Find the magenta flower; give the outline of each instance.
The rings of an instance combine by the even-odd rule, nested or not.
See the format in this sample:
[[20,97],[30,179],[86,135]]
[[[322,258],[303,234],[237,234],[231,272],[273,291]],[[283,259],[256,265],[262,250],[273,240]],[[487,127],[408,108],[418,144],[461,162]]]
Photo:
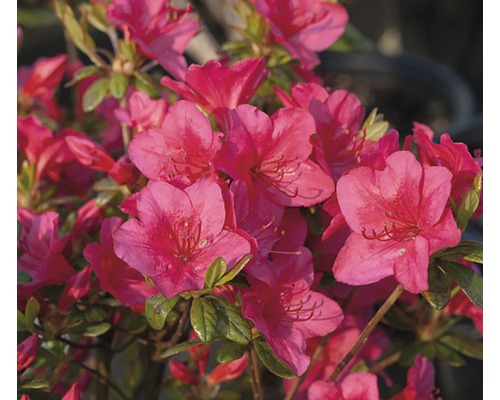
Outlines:
[[377,384],[377,376],[374,374],[366,372],[357,372],[347,376],[339,382],[335,382],[317,381],[310,386],[308,390],[308,400],[380,400]]
[[240,258],[249,253],[251,248],[244,232],[227,230],[224,226],[226,215],[221,190],[216,183],[202,180],[182,190],[166,182],[153,182],[139,192],[137,203],[138,219],[131,219],[126,222],[113,233],[115,254],[143,274],[150,276],[156,287],[168,298],[187,290],[196,290],[204,288],[204,274],[211,263],[218,257],[223,257],[230,270]]
[[27,338],[17,346],[17,372],[21,371],[25,369],[31,365],[35,359],[38,352],[39,346],[38,333],[34,333]]
[[171,6],[170,1],[162,0],[112,0],[107,9],[106,15],[109,21],[122,29],[130,39],[134,41],[145,55],[159,62],[165,70],[178,79],[184,79],[185,72],[187,65],[186,61],[182,54],[193,36],[197,33],[200,28],[199,22],[189,15],[193,10],[190,5],[184,10],[177,9]]
[[67,280],[66,285],[60,298],[57,307],[61,311],[65,312],[78,300],[86,295],[89,291],[91,287],[92,270],[90,266],[88,266],[83,269],[71,277]]
[[178,175],[183,175],[193,182],[201,178],[216,177],[213,161],[221,146],[220,133],[213,131],[209,121],[193,103],[183,100],[176,103],[170,107],[161,128],[148,130],[140,133],[132,140],[129,149],[131,160],[146,177],[155,180],[169,180]]
[[130,127],[136,129],[138,133],[147,129],[156,128],[161,126],[165,117],[168,106],[167,101],[162,98],[154,100],[149,97],[146,93],[139,91],[135,91],[128,99],[127,107],[122,109],[117,109],[114,113],[118,120],[125,123]]
[[101,244],[95,243],[91,243],[86,246],[83,253],[85,258],[89,261],[99,281],[100,287],[110,293],[124,305],[141,309],[143,309],[146,299],[158,293],[157,289],[147,284],[143,276],[136,270],[127,265],[124,261],[115,255],[112,237],[113,232],[122,224],[122,220],[118,217],[106,218],[102,223],[100,236],[101,240]]
[[389,400],[433,400],[437,397],[434,396],[435,388],[435,368],[431,361],[427,358],[419,354],[417,354],[414,364],[408,371],[407,376],[407,385],[404,390]]
[[287,206],[310,206],[325,200],[334,192],[334,184],[330,177],[316,164],[308,158],[312,150],[310,137],[315,131],[314,119],[307,113],[298,109],[280,109],[271,118],[253,106],[241,105],[231,112],[232,124],[227,141],[222,148],[216,166],[235,180],[244,181],[249,187],[249,194],[252,199],[259,192],[277,204]]
[[244,292],[242,299],[242,311],[244,316],[254,322],[255,326],[266,338],[270,346],[279,358],[288,365],[294,374],[298,376],[303,374],[309,365],[310,358],[306,353],[306,339],[327,334],[335,330],[344,317],[341,309],[336,302],[319,293],[311,290],[313,279],[312,254],[304,247],[302,254],[275,258],[278,262],[261,263],[259,267],[260,275],[258,280],[252,276],[247,276],[252,289]]
[[333,272],[337,280],[352,285],[362,285],[375,282],[393,274],[408,292],[419,293],[428,289],[428,265],[430,255],[439,250],[457,245],[461,237],[461,232],[454,220],[451,210],[447,206],[451,188],[451,174],[446,168],[440,167],[423,168],[411,152],[400,151],[388,156],[384,170],[380,171],[367,167],[359,167],[342,176],[338,182],[337,193],[340,207],[352,232],[338,255],[333,267]]
[[344,7],[339,4],[320,0],[252,0],[257,12],[269,22],[273,39],[275,42],[283,44],[293,58],[300,60],[305,68],[310,69],[319,64],[319,59],[315,52],[324,51],[343,34],[348,21],[348,14]]
[[166,76],[162,78],[161,83],[178,93],[182,98],[196,103],[209,113],[214,113],[220,119],[224,118],[226,110],[233,109],[241,104],[248,103],[266,76],[265,62],[264,58],[249,58],[237,62],[230,66],[223,65],[218,61],[209,61],[201,66],[193,64],[187,69],[185,83],[175,81]]

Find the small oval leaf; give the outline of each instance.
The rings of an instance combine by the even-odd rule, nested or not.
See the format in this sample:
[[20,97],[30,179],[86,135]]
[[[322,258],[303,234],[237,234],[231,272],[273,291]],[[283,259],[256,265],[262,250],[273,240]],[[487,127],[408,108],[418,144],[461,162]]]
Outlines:
[[157,294],[147,299],[145,305],[145,312],[147,320],[151,327],[156,330],[160,330],[164,327],[166,318],[178,302],[180,300],[180,296],[175,296],[172,298],[167,300],[165,297],[160,294]]
[[17,284],[23,284],[31,281],[32,279],[30,275],[23,271],[19,269],[17,269]]
[[217,311],[217,330],[230,340],[244,345],[249,343],[252,339],[251,327],[248,321],[241,315],[241,311],[238,307],[224,299],[213,295],[208,295],[204,298],[211,300],[215,306]]
[[205,288],[212,288],[218,280],[220,280],[224,275],[226,271],[227,267],[225,260],[221,257],[214,260],[207,270],[204,277],[205,281]]
[[235,266],[224,276],[218,280],[215,284],[215,286],[219,286],[231,281],[233,279],[238,275],[253,257],[253,255],[251,254],[247,254],[239,260]]
[[454,280],[455,280],[472,302],[482,309],[483,307],[483,281],[482,277],[475,273],[470,267],[454,262],[442,260],[436,260],[436,264],[449,276]]
[[258,340],[254,342],[254,347],[259,358],[265,367],[271,372],[279,377],[286,379],[295,379],[297,378],[290,369],[282,360],[278,358],[266,342]]
[[451,278],[444,273],[437,267],[431,264],[428,270],[428,275],[429,289],[422,293],[424,297],[431,306],[437,310],[441,310],[447,305],[450,300],[451,294],[451,290],[452,282]]
[[84,112],[89,112],[93,110],[100,105],[105,98],[107,94],[109,86],[109,78],[101,78],[91,84],[84,94],[82,102]]
[[129,80],[127,76],[123,74],[115,74],[110,78],[109,85],[109,89],[112,96],[118,99],[121,99],[125,94],[128,87]]
[[204,297],[194,298],[192,304],[190,312],[191,324],[198,338],[204,343],[209,343],[214,339],[217,325],[217,310],[213,303],[208,299]]
[[240,358],[244,355],[245,351],[245,347],[237,343],[233,342],[229,342],[220,347],[216,354],[216,360],[220,363],[225,363],[236,360]]
[[40,309],[40,305],[38,301],[33,297],[31,297],[28,301],[26,305],[25,312],[25,324],[26,328],[30,331],[34,331],[35,329],[34,325],[34,321],[37,317],[39,313]]

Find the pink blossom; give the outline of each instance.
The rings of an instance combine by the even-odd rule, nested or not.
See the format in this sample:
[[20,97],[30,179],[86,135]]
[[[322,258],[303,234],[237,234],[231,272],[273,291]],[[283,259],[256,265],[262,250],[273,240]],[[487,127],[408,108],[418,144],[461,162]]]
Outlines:
[[80,390],[78,381],[74,383],[62,398],[61,400],[80,400]]
[[197,375],[183,363],[178,360],[173,359],[168,362],[169,369],[174,378],[183,383],[194,386],[200,386],[200,381]]
[[228,381],[233,380],[241,376],[244,372],[247,366],[247,362],[245,356],[241,357],[241,358],[225,363],[217,365],[207,377],[208,382],[213,385]]
[[407,376],[407,387],[401,392],[390,399],[392,400],[435,400],[433,393],[435,390],[435,369],[433,364],[429,360],[429,359],[419,354],[416,357],[414,364],[408,371]]
[[419,293],[428,289],[427,272],[430,255],[441,249],[457,245],[461,237],[461,233],[454,220],[451,210],[447,206],[451,188],[451,174],[446,168],[440,167],[423,168],[410,152],[400,151],[388,156],[384,170],[380,171],[365,167],[359,167],[346,174],[339,180],[337,193],[339,202],[347,223],[353,232],[347,240],[345,245],[340,251],[333,267],[333,273],[337,280],[352,285],[362,285],[378,281],[393,274],[408,292]]
[[236,108],[240,104],[248,103],[266,76],[265,62],[264,58],[248,58],[237,62],[230,66],[224,65],[217,61],[208,61],[202,66],[191,64],[186,73],[185,82],[177,82],[166,76],[162,78],[161,83],[178,93],[182,98],[196,103],[209,113],[215,113],[219,121],[223,121],[225,115],[223,111]]
[[146,299],[154,295],[159,291],[147,283],[141,274],[115,255],[112,237],[113,232],[122,224],[122,220],[117,217],[112,217],[104,220],[101,227],[101,244],[95,243],[91,243],[86,246],[83,253],[84,257],[89,261],[91,266],[98,278],[100,287],[111,294],[125,306],[143,309]]
[[59,216],[57,213],[49,211],[36,216],[28,223],[23,224],[23,234],[19,242],[20,249],[24,253],[18,260],[18,267],[27,273],[32,277],[32,281],[22,285],[23,286],[37,288],[58,283],[62,283],[72,276],[75,272],[62,253],[69,237],[58,238],[58,228]]
[[271,29],[272,38],[275,42],[283,44],[293,58],[300,60],[305,68],[310,69],[320,63],[316,53],[325,50],[343,34],[348,21],[348,14],[344,7],[339,4],[320,0],[253,0],[256,11],[268,21]]
[[333,382],[317,381],[310,386],[308,390],[308,400],[380,400],[377,384],[377,377],[375,374],[364,372],[358,372],[349,375],[339,382]]
[[442,310],[443,314],[448,315],[461,315],[465,316],[469,318],[473,321],[474,325],[479,332],[483,335],[483,309],[480,308],[473,303],[471,301],[464,292],[460,290],[460,291],[453,296],[447,306]]
[[71,239],[76,240],[82,238],[86,234],[98,230],[103,218],[104,206],[98,206],[95,198],[90,200],[77,210],[76,219],[70,233]]
[[127,107],[124,109],[119,109],[115,110],[115,115],[120,121],[125,123],[130,127],[140,132],[148,129],[161,127],[168,107],[167,101],[161,98],[156,100],[151,99],[146,93],[140,91],[136,91],[128,97]]
[[241,105],[231,112],[231,129],[227,141],[222,148],[216,166],[235,180],[242,180],[248,187],[250,198],[256,197],[259,192],[277,204],[287,206],[310,206],[325,200],[334,192],[334,182],[323,172],[320,167],[309,159],[312,149],[310,137],[315,130],[314,121],[308,113],[298,109],[280,109],[270,118],[254,106]]
[[91,285],[92,270],[90,266],[88,266],[83,269],[71,277],[67,280],[66,285],[58,303],[57,308],[62,311],[65,312],[78,300],[83,297],[89,292]]
[[250,244],[243,232],[226,230],[224,224],[226,215],[221,190],[217,184],[203,179],[184,189],[180,189],[166,182],[153,182],[140,191],[137,201],[138,219],[131,219],[126,222],[113,233],[115,251],[118,256],[141,273],[150,276],[156,287],[168,298],[187,290],[197,290],[204,288],[204,274],[211,263],[219,256],[224,258],[230,270],[239,259],[250,252]]
[[148,130],[140,133],[132,140],[129,149],[131,160],[148,179],[159,180],[170,180],[178,175],[183,175],[193,182],[201,178],[216,177],[213,161],[221,146],[220,138],[222,134],[213,131],[209,121],[197,108],[193,103],[186,101],[179,101],[170,107],[161,128]]
[[38,352],[39,346],[38,334],[34,333],[27,338],[17,346],[17,371],[19,372],[25,369],[31,365],[35,359]]
[[127,37],[134,41],[146,56],[158,61],[166,71],[170,73],[177,79],[184,79],[185,72],[187,65],[186,61],[182,54],[193,36],[197,33],[200,28],[199,22],[189,14],[194,10],[189,4],[185,11],[170,6],[171,1],[161,0],[112,0],[107,9],[106,15],[110,22],[119,27],[125,32]]
[[252,289],[244,292],[242,299],[242,311],[244,316],[254,322],[255,326],[266,338],[271,348],[281,360],[291,368],[292,372],[298,376],[303,374],[309,365],[310,358],[306,353],[306,339],[318,336],[324,336],[337,328],[343,317],[342,311],[336,302],[319,293],[312,291],[311,287],[313,280],[312,255],[307,249],[303,248],[302,255],[295,255],[284,257],[276,257],[276,262],[261,263],[259,270],[258,280],[252,276],[247,277]]

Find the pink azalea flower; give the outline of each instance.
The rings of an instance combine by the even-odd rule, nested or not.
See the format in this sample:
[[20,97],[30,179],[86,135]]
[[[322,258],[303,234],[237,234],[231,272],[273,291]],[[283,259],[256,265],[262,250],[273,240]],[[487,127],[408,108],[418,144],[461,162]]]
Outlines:
[[68,310],[76,301],[83,297],[89,292],[91,285],[92,270],[90,266],[88,266],[83,269],[68,279],[65,287],[63,293],[62,293],[57,306],[58,309],[64,312]]
[[50,117],[56,119],[60,117],[61,113],[54,98],[54,94],[67,68],[67,55],[61,55],[49,58],[41,57],[30,67],[20,67],[18,73],[18,80],[19,102],[21,106],[29,109],[41,107],[42,111],[47,112]]
[[362,285],[378,281],[393,274],[408,292],[419,293],[428,289],[428,265],[430,255],[441,249],[458,245],[462,234],[454,220],[451,210],[447,206],[451,188],[451,174],[446,168],[440,167],[423,168],[410,152],[400,151],[388,156],[384,170],[380,171],[365,167],[358,167],[339,179],[337,191],[339,203],[347,223],[353,231],[340,251],[333,267],[333,273],[337,280],[352,285]]
[[34,333],[31,335],[17,346],[17,371],[19,372],[25,369],[31,365],[35,359],[38,352],[39,346],[38,333]]
[[58,229],[59,215],[55,212],[50,211],[34,216],[32,220],[27,223],[23,224],[23,234],[19,242],[20,249],[24,253],[18,260],[18,267],[27,273],[32,277],[32,281],[19,286],[37,288],[54,284],[66,282],[75,272],[66,259],[62,254],[69,237],[58,238]]
[[312,291],[311,287],[313,279],[312,254],[304,248],[302,254],[284,257],[276,257],[276,262],[260,265],[260,273],[257,279],[252,276],[247,276],[252,289],[244,292],[242,299],[242,311],[244,316],[254,322],[255,326],[266,338],[270,346],[279,358],[288,365],[294,374],[298,376],[303,374],[309,365],[310,358],[306,353],[306,339],[318,336],[324,336],[337,328],[343,318],[342,311],[336,302],[319,293]]
[[115,255],[112,237],[113,232],[122,224],[122,220],[117,217],[112,217],[104,220],[101,227],[101,244],[95,243],[91,243],[86,246],[83,253],[85,258],[89,261],[91,266],[98,278],[100,287],[111,294],[125,306],[143,309],[146,299],[156,294],[159,290],[147,284],[141,273],[131,267],[126,263]]
[[132,140],[129,149],[130,157],[133,162],[146,177],[155,180],[170,180],[178,175],[183,175],[193,182],[201,178],[216,177],[213,161],[221,146],[220,138],[222,134],[213,131],[209,121],[193,103],[183,100],[176,103],[170,107],[161,128],[148,130],[140,133]]
[[414,364],[408,371],[407,376],[407,387],[401,392],[390,399],[392,400],[433,400],[436,398],[433,394],[435,391],[435,369],[433,364],[425,357],[419,354],[416,357]]
[[335,382],[317,381],[310,386],[308,390],[308,400],[380,400],[377,384],[377,377],[375,374],[364,372],[358,372],[349,375],[339,382]]
[[480,308],[473,303],[471,301],[466,295],[463,291],[459,291],[456,295],[453,296],[447,306],[441,311],[446,315],[461,315],[465,316],[469,318],[473,321],[474,325],[479,332],[483,335],[483,309]]
[[237,261],[250,252],[251,247],[243,232],[226,230],[224,224],[226,215],[221,190],[216,183],[202,180],[184,189],[180,189],[166,182],[154,182],[140,191],[137,201],[138,219],[131,219],[126,222],[113,233],[114,249],[118,257],[143,274],[150,276],[156,286],[168,299],[186,290],[198,290],[204,288],[204,274],[211,263],[219,256],[224,258],[230,270]]
[[110,22],[124,31],[127,37],[134,41],[146,56],[158,61],[166,71],[170,73],[177,79],[184,79],[185,72],[187,65],[186,61],[182,54],[193,36],[200,30],[199,22],[189,15],[194,9],[189,5],[184,11],[170,6],[171,1],[161,0],[112,0],[107,7],[106,15]]
[[348,14],[344,7],[339,4],[320,0],[252,0],[257,12],[269,22],[273,41],[283,44],[293,58],[300,60],[305,68],[310,69],[319,64],[319,59],[315,52],[324,51],[343,34],[348,21]]
[[[414,135],[414,139],[423,165],[442,166],[448,169],[452,174],[452,182],[451,195],[456,204],[460,205],[463,197],[471,188],[475,177],[482,172],[482,168],[469,152],[468,148],[464,143],[454,142],[447,133],[440,136],[440,144],[433,143],[426,134],[417,131]],[[472,218],[479,217],[482,213],[482,199],[481,203]]]
[[365,138],[359,134],[362,127],[365,111],[360,101],[355,95],[344,90],[336,90],[330,94],[319,84],[298,84],[293,87],[289,96],[276,87],[277,95],[286,107],[299,107],[311,114],[315,120],[317,136],[314,142],[315,158],[325,171],[329,172],[335,182],[339,179],[342,173],[353,168],[357,164],[360,153],[365,143]]
[[309,159],[312,149],[310,137],[315,131],[314,121],[308,113],[298,109],[280,109],[270,118],[255,107],[248,105],[241,105],[231,112],[232,123],[230,133],[219,155],[216,166],[235,180],[241,180],[248,185],[251,198],[256,197],[259,192],[277,204],[287,206],[311,206],[327,199],[335,189],[333,181],[319,166]]
[[265,62],[264,58],[248,58],[237,62],[230,66],[223,65],[218,61],[208,61],[202,66],[191,64],[186,73],[185,82],[177,82],[166,76],[162,78],[161,83],[178,93],[182,98],[193,102],[199,105],[210,114],[214,113],[220,122],[225,120],[225,110],[233,109],[241,104],[248,103],[266,76]]
[[99,228],[103,218],[104,206],[98,206],[95,198],[90,200],[78,209],[75,222],[71,230],[70,235],[71,239],[76,240],[80,239],[86,234],[90,232],[97,231]]
[[74,383],[62,398],[61,400],[80,400],[80,390],[78,381]]
[[148,129],[161,127],[167,111],[168,105],[167,101],[161,98],[156,100],[151,99],[146,93],[140,91],[136,91],[128,97],[127,107],[124,109],[119,109],[115,110],[115,115],[120,121],[125,123],[130,127],[140,132]]

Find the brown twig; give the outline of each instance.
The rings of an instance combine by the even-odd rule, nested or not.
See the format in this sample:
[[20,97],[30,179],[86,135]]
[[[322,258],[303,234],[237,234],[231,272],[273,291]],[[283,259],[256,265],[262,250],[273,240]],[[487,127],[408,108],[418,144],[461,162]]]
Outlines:
[[253,396],[253,400],[263,400],[263,395],[262,386],[260,380],[260,373],[258,367],[258,361],[256,353],[253,347],[246,351],[246,357],[249,371],[250,375],[250,383],[252,388]]
[[398,285],[389,297],[379,309],[377,312],[368,323],[355,343],[346,355],[341,361],[335,369],[328,379],[328,381],[334,381],[340,374],[357,353],[366,341],[371,333],[375,328],[386,313],[392,306],[403,292],[404,288],[399,284]]
[[398,361],[401,355],[401,351],[398,351],[390,356],[378,362],[371,367],[369,372],[376,374],[384,370],[384,369]]

